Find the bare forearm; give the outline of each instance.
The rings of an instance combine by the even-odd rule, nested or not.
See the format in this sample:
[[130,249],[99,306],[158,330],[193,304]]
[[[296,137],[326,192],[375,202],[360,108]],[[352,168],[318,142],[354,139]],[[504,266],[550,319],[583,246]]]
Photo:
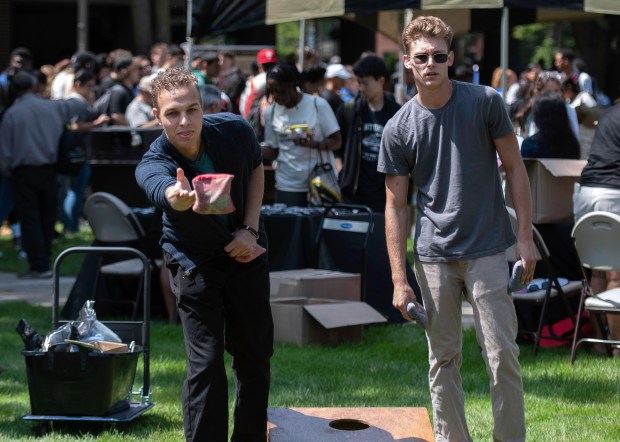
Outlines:
[[392,279],[395,287],[408,284],[406,273],[406,257],[407,235],[406,230],[408,215],[406,206],[387,206],[385,211],[386,235],[388,253],[392,274]]
[[278,155],[278,150],[273,148],[270,146],[264,143],[261,144],[261,149],[262,155],[265,160],[272,161],[276,159]]
[[319,144],[318,148],[321,150],[330,150],[332,151],[340,149],[342,143],[341,139],[340,132],[331,135],[321,142]]

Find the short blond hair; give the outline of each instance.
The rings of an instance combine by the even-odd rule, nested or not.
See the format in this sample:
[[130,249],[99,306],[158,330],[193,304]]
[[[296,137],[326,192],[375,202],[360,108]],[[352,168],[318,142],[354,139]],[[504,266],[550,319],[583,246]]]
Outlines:
[[419,16],[410,22],[403,31],[402,36],[402,41],[407,54],[413,41],[421,37],[433,38],[438,37],[442,39],[447,43],[448,52],[450,49],[454,33],[450,26],[440,19],[433,16]]
[[198,92],[197,78],[194,73],[186,69],[173,67],[174,68],[169,68],[157,74],[151,82],[153,102],[154,107],[158,109],[158,98],[163,91],[170,92],[183,87],[190,87],[194,86]]

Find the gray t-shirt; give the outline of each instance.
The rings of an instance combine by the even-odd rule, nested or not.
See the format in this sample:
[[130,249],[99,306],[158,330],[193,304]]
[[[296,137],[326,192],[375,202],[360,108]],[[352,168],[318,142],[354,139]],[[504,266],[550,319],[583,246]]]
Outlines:
[[139,127],[154,119],[154,117],[152,114],[152,110],[153,106],[143,101],[134,98],[128,106],[125,113],[125,117],[129,126],[132,127]]
[[417,215],[415,238],[415,257],[421,261],[442,262],[472,259],[500,253],[513,244],[515,239],[506,210],[499,178],[496,149],[493,140],[509,134],[513,128],[501,96],[490,87],[452,81],[453,93],[449,101],[441,109],[428,109],[419,104],[415,97],[405,104],[384,128],[377,170],[387,174],[401,176],[411,175],[418,190],[416,199]]

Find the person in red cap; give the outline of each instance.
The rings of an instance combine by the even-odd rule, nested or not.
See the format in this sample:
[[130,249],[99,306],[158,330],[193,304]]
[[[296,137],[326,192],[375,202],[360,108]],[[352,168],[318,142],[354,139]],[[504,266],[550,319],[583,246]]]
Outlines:
[[[278,62],[277,54],[274,49],[266,48],[259,51],[256,58],[258,64],[259,74],[249,77],[246,82],[246,86],[240,98],[240,104],[239,106],[241,114],[245,119],[248,119],[254,102],[259,100],[265,96],[266,88],[266,75]],[[265,107],[269,104],[265,102]]]

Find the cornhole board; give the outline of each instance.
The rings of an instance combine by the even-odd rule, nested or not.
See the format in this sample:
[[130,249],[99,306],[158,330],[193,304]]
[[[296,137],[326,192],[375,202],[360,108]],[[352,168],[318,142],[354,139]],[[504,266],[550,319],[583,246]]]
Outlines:
[[427,410],[422,407],[387,407],[365,408],[268,408],[268,442],[338,442],[342,441],[353,442],[378,442],[399,441],[418,442],[435,440]]

